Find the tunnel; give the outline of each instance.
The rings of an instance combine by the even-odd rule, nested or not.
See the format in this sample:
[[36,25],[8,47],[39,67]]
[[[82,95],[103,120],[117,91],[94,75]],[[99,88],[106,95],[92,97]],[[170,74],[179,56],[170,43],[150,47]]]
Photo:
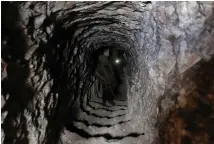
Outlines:
[[121,144],[196,144],[200,143],[209,144],[214,142],[214,56],[214,2],[175,2],[139,1],[54,1],[26,1],[24,2],[1,2],[1,111],[1,142],[5,144]]

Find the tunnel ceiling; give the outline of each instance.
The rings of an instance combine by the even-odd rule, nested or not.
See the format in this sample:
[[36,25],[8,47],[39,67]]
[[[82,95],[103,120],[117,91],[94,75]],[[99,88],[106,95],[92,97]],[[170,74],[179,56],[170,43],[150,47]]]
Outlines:
[[[113,2],[70,2],[2,2],[2,9],[2,87],[2,123],[3,143],[11,143],[15,141],[19,143],[62,143],[101,144],[110,143],[127,144],[134,143],[139,144],[143,143],[148,144],[159,141],[159,126],[176,102],[175,96],[179,95],[180,86],[184,73],[199,61],[209,61],[213,56],[214,30],[213,32],[214,20],[213,13],[214,6],[213,2]],[[120,55],[112,56],[114,50],[124,53],[117,65],[114,61]],[[114,62],[105,66],[101,60],[106,58]],[[103,66],[105,67],[104,74],[100,74],[98,69]],[[104,56],[104,50],[109,49],[109,56]],[[117,76],[111,76],[113,72]],[[111,81],[110,85],[105,81]],[[102,103],[107,100],[108,104]]]

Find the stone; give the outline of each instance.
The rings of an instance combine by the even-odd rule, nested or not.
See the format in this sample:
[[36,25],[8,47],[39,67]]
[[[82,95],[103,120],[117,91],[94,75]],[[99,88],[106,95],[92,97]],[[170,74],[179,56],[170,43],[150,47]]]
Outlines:
[[[7,143],[8,140],[24,143],[60,143],[103,144],[114,143],[121,144],[140,143],[152,144],[163,138],[159,133],[162,129],[156,126],[168,121],[164,119],[172,109],[176,109],[176,106],[185,108],[190,100],[183,97],[177,97],[182,85],[182,77],[204,59],[208,61],[212,59],[214,52],[213,46],[214,36],[213,2],[113,2],[2,2],[2,37],[7,37],[7,41],[2,41],[3,46],[8,52],[2,51],[3,55],[8,55],[2,58],[11,68],[13,61],[25,58],[29,65],[21,68],[14,66],[13,71],[9,70],[2,80],[2,104],[5,110],[2,114],[2,143]],[[127,100],[116,101],[114,105],[105,106],[102,101],[103,87],[95,77],[94,72],[97,64],[95,54],[101,47],[115,47],[124,51],[127,62],[126,73],[124,80],[124,95],[126,94]],[[178,120],[174,123],[170,121],[168,126],[174,127],[175,123],[183,125],[176,113],[169,120]],[[179,133],[174,133],[170,136],[185,134],[184,130],[180,129]],[[13,34],[19,34],[15,39]],[[10,97],[5,100],[7,93]],[[212,99],[209,93],[208,99]],[[22,137],[17,137],[18,133]],[[29,23],[30,19],[34,21]],[[14,75],[18,73],[19,77]]]

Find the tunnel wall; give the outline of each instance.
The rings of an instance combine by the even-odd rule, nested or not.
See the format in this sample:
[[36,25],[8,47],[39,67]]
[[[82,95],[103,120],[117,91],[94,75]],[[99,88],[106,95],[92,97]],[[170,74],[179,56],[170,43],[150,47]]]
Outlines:
[[[122,139],[119,143],[129,143],[135,141],[137,144],[143,142],[148,144],[153,142],[158,138],[157,129],[153,126],[157,123],[159,114],[164,115],[174,102],[161,105],[163,111],[159,110],[160,101],[167,90],[171,89],[177,91],[173,84],[177,82],[184,72],[196,63],[202,59],[209,60],[214,52],[212,44],[214,41],[214,36],[213,27],[214,23],[213,10],[213,2],[12,2],[13,6],[20,12],[20,18],[15,19],[14,26],[8,25],[8,30],[13,26],[14,31],[5,32],[2,39],[6,44],[2,46],[3,59],[7,64],[7,68],[11,67],[14,69],[5,71],[2,76],[2,82],[7,82],[2,89],[6,92],[2,94],[2,120],[6,127],[2,131],[5,137],[2,141],[8,138],[17,139],[21,142],[38,143],[56,143],[61,140],[62,143],[79,142],[85,142],[86,140],[78,140],[75,135],[64,128],[67,121],[69,112],[75,115],[84,115],[79,109],[81,98],[87,99],[87,94],[85,88],[92,84],[93,78],[92,74],[95,66],[92,60],[91,53],[103,46],[107,46],[111,44],[122,48],[130,53],[128,66],[130,75],[127,79],[128,112],[125,118],[131,118],[134,120],[127,124],[126,128],[144,134],[136,140]],[[13,53],[15,45],[7,40],[12,37],[6,33],[13,33],[17,28],[23,33],[21,37],[17,36],[18,41],[23,38],[25,42],[16,44],[22,47],[26,44],[26,50],[23,52],[24,56],[17,56]],[[17,95],[4,88],[19,85],[6,81],[10,77],[10,81],[17,81],[18,78],[10,75],[14,70],[26,72],[26,76],[22,76],[24,80],[22,90],[16,92],[21,95]],[[10,95],[14,95],[15,99],[19,105],[23,105],[22,102],[26,103],[23,107],[18,110],[13,110],[11,101],[15,101]],[[108,143],[104,137],[99,139],[91,139],[86,142],[90,143]],[[18,124],[23,131],[14,130],[14,134],[9,135],[9,132],[5,130],[9,124],[11,129],[15,129]],[[21,65],[19,61],[23,61],[24,68],[16,68]],[[15,60],[8,59],[9,54]],[[120,125],[114,129],[123,129]],[[18,137],[18,133],[23,134],[23,137]],[[8,21],[2,19],[7,26]],[[112,129],[106,131],[113,134]],[[5,15],[9,13],[5,10]],[[15,115],[10,115],[10,113],[15,113]],[[8,102],[10,106],[6,106]],[[17,12],[9,14],[12,15]]]

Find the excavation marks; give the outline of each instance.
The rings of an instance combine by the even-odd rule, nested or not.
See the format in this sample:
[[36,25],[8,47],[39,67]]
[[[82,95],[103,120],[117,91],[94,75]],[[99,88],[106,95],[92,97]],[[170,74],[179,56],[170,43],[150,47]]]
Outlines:
[[126,105],[126,101],[120,100],[122,101],[115,101],[115,105],[111,105],[113,106],[103,104],[101,100],[100,99],[96,97],[96,100],[92,99],[94,100],[87,99],[87,101],[84,101],[84,97],[80,98],[80,114],[77,116],[72,118],[72,119],[66,126],[67,130],[76,133],[80,136],[87,139],[92,138],[97,138],[102,137],[106,139],[107,140],[121,140],[125,138],[130,137],[135,138],[144,135],[144,133],[136,132],[131,127],[131,120],[127,115],[128,106]]

